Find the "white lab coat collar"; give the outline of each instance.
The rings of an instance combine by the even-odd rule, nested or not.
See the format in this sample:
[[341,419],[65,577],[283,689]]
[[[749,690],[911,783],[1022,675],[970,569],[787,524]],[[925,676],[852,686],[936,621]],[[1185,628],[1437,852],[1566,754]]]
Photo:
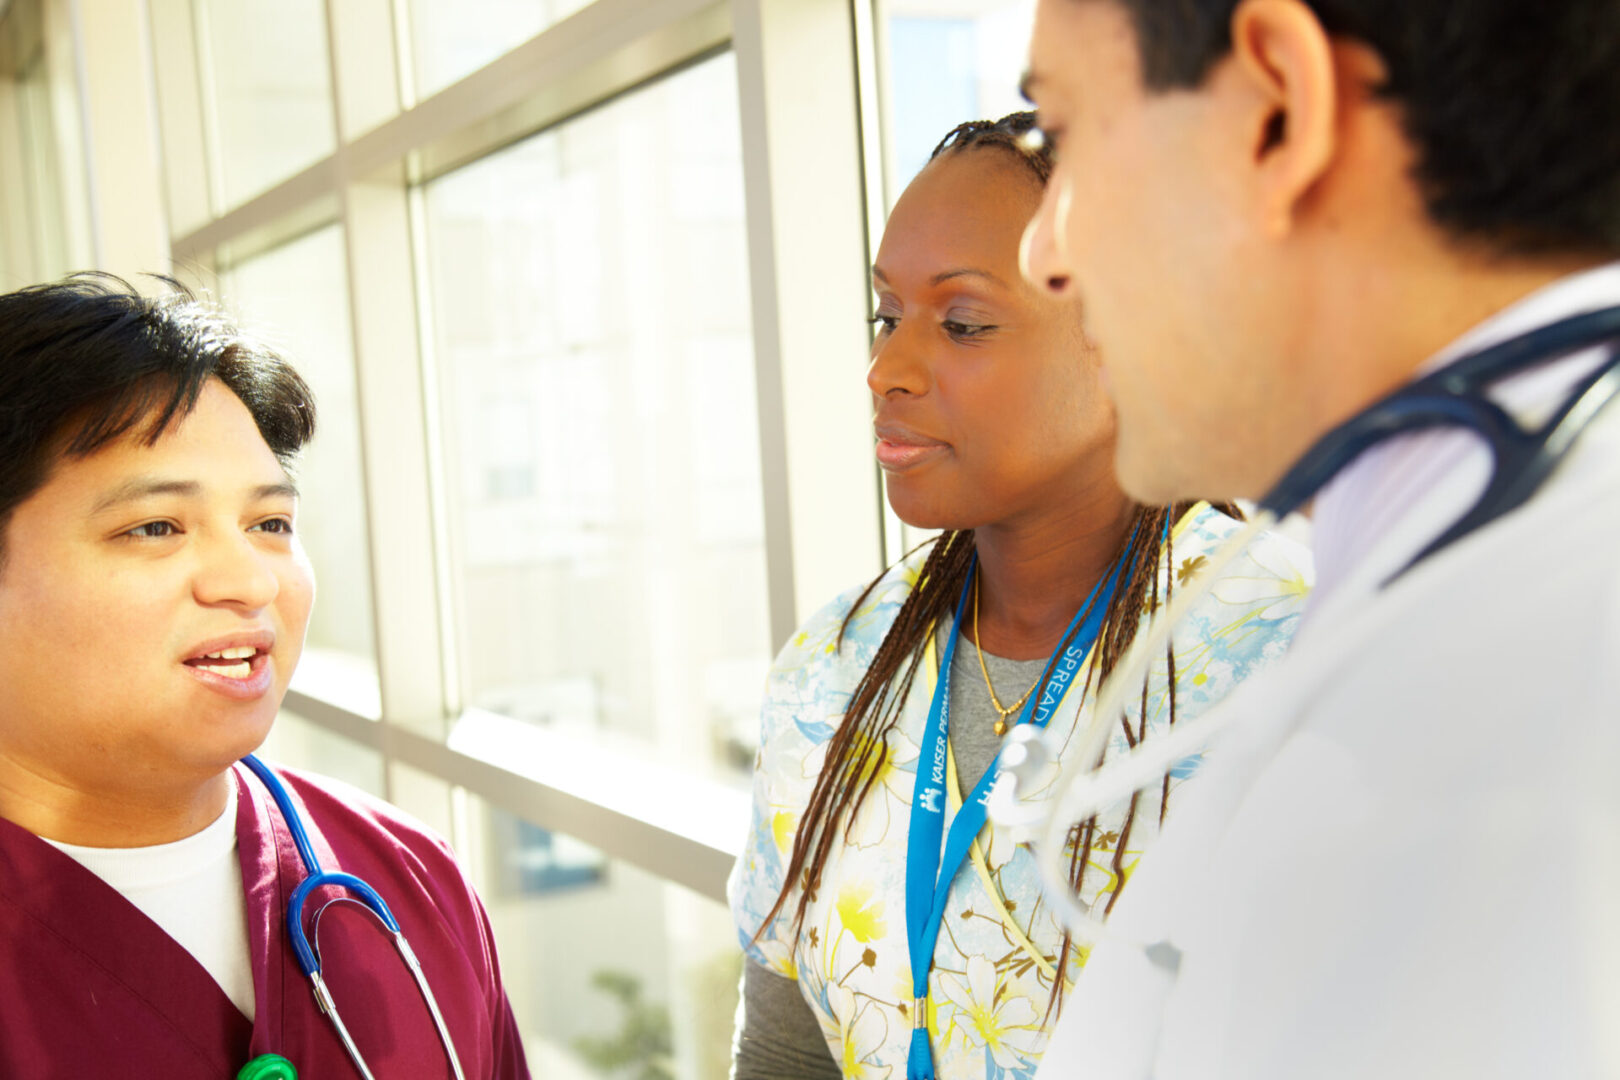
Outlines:
[[[1306,624],[1318,624],[1323,606],[1351,580],[1371,588],[1401,568],[1425,544],[1470,507],[1489,479],[1490,457],[1483,445],[1469,433],[1435,430],[1388,440],[1369,450],[1322,489],[1314,504],[1313,541],[1317,579]],[[1620,261],[1567,276],[1533,293],[1476,326],[1425,362],[1419,374],[1431,372],[1455,359],[1568,316],[1620,303]],[[1552,408],[1568,387],[1597,363],[1603,351],[1588,350],[1546,367],[1504,381],[1493,388],[1492,397],[1521,418],[1533,418],[1541,409]]]

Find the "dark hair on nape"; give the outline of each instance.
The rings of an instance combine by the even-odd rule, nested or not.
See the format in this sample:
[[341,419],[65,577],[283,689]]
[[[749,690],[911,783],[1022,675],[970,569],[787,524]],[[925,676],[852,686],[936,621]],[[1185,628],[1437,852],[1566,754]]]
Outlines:
[[229,318],[172,278],[154,277],[166,291],[155,297],[143,296],[126,280],[106,273],[86,273],[0,295],[0,476],[0,558],[4,553],[4,530],[14,509],[46,483],[53,465],[62,457],[85,457],[131,434],[150,445],[191,412],[209,378],[218,379],[244,403],[266,443],[286,468],[315,433],[316,409],[310,388],[283,357],[244,334]]
[[994,121],[980,120],[964,122],[947,134],[936,146],[928,159],[932,161],[946,154],[987,147],[999,148],[1012,154],[1029,169],[1043,188],[1052,174],[1053,162],[1049,144],[1041,137],[1035,112],[1020,110]]
[[[1567,0],[1545,5],[1516,0],[1305,0],[1329,35],[1362,41],[1380,56],[1388,72],[1378,95],[1398,105],[1405,132],[1416,152],[1414,174],[1431,220],[1456,238],[1506,256],[1620,253],[1620,5],[1611,0]],[[1144,84],[1154,90],[1196,87],[1231,49],[1231,20],[1240,0],[1114,0],[1130,13],[1138,41]]]
[[[799,933],[833,847],[849,840],[858,811],[875,784],[889,755],[888,738],[917,679],[930,633],[951,615],[974,563],[975,539],[972,530],[945,530],[924,544],[930,550],[894,621],[852,693],[840,723],[833,734],[794,840],[779,895],[755,934],[756,940],[787,905],[794,888],[799,890],[793,918],[794,934]],[[1119,583],[1105,612],[1084,681],[1075,687],[1083,701],[1110,675],[1146,617],[1168,604],[1174,584],[1173,528],[1196,504],[1184,502],[1165,507],[1133,506],[1131,524],[1113,557],[1122,568]],[[1017,154],[1044,188],[1053,168],[1049,146],[1032,135],[1036,114],[1025,111],[996,120],[959,124],[938,145],[929,159],[986,147]],[[1112,843],[1111,876],[1122,884],[1128,873],[1123,863],[1143,796],[1134,794],[1117,838],[1103,838],[1094,817],[1071,828],[1070,882],[1077,892],[1098,871],[1091,858]],[[1061,1009],[1066,968],[1074,946],[1066,931],[1054,966],[1058,973],[1048,1001],[1048,1017]],[[1119,719],[1128,744],[1133,747],[1147,734],[1147,684],[1144,680],[1135,728],[1124,714]],[[837,640],[838,648],[865,603],[888,572],[869,583],[845,614]],[[1176,658],[1168,649],[1168,723],[1176,723]],[[1168,808],[1170,778],[1165,776],[1158,794],[1156,813],[1161,824]],[[1240,520],[1242,512],[1231,504],[1216,504],[1216,509]],[[1123,884],[1104,902],[1104,914],[1111,912]]]

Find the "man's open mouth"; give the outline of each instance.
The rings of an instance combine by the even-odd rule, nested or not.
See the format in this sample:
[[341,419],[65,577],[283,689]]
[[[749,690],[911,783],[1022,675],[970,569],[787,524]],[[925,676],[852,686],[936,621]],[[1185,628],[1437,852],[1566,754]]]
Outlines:
[[262,664],[262,658],[267,655],[264,651],[252,646],[241,646],[219,650],[183,661],[188,665],[225,678],[236,679],[248,679]]

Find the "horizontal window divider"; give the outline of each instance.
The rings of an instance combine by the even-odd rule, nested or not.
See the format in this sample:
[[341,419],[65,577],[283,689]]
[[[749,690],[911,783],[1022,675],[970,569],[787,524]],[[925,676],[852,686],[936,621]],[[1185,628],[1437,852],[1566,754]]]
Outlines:
[[384,725],[374,718],[368,717],[304,691],[290,689],[284,697],[283,709],[321,728],[380,753],[384,751]]
[[334,156],[320,160],[239,207],[171,242],[171,257],[176,266],[199,259],[211,261],[222,271],[338,220],[341,212],[338,197],[338,166]]
[[714,901],[725,903],[725,882],[743,844],[750,796],[742,787],[642,757],[582,735],[559,732],[480,710],[469,710],[453,726],[449,745],[431,737],[368,718],[305,692],[288,692],[284,708],[305,721],[470,792],[538,826],[570,836],[660,878],[679,884]]
[[239,261],[337,217],[337,190],[344,185],[369,182],[422,183],[579,114],[678,68],[706,57],[730,42],[730,5],[712,0],[597,0],[482,68],[339,147],[333,154],[197,229],[172,239],[176,262],[224,248],[230,252],[223,262]]

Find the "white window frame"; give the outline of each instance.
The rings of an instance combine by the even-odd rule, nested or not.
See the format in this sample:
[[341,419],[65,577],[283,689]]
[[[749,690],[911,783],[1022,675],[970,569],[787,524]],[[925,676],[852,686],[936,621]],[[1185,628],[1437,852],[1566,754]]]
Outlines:
[[502,718],[463,709],[457,681],[438,408],[422,251],[421,183],[713,53],[731,47],[737,59],[764,504],[771,650],[781,647],[800,621],[838,592],[878,572],[885,559],[885,530],[864,381],[869,252],[886,200],[866,194],[881,178],[875,128],[875,53],[870,0],[599,0],[441,91],[417,101],[410,73],[405,0],[326,0],[336,149],[240,206],[223,207],[210,130],[217,112],[195,23],[196,0],[97,0],[146,11],[152,27],[123,46],[143,54],[149,81],[163,65],[163,110],[149,129],[162,148],[161,182],[105,210],[176,222],[158,266],[211,289],[219,272],[325,224],[344,225],[373,586],[381,709],[355,708],[353,688],[318,685],[318,676],[301,672],[285,705],[288,713],[381,754],[386,795],[409,776],[437,779],[452,826],[465,804],[457,788],[717,901],[743,839],[748,795],[742,787],[528,730],[520,755],[490,748]]

